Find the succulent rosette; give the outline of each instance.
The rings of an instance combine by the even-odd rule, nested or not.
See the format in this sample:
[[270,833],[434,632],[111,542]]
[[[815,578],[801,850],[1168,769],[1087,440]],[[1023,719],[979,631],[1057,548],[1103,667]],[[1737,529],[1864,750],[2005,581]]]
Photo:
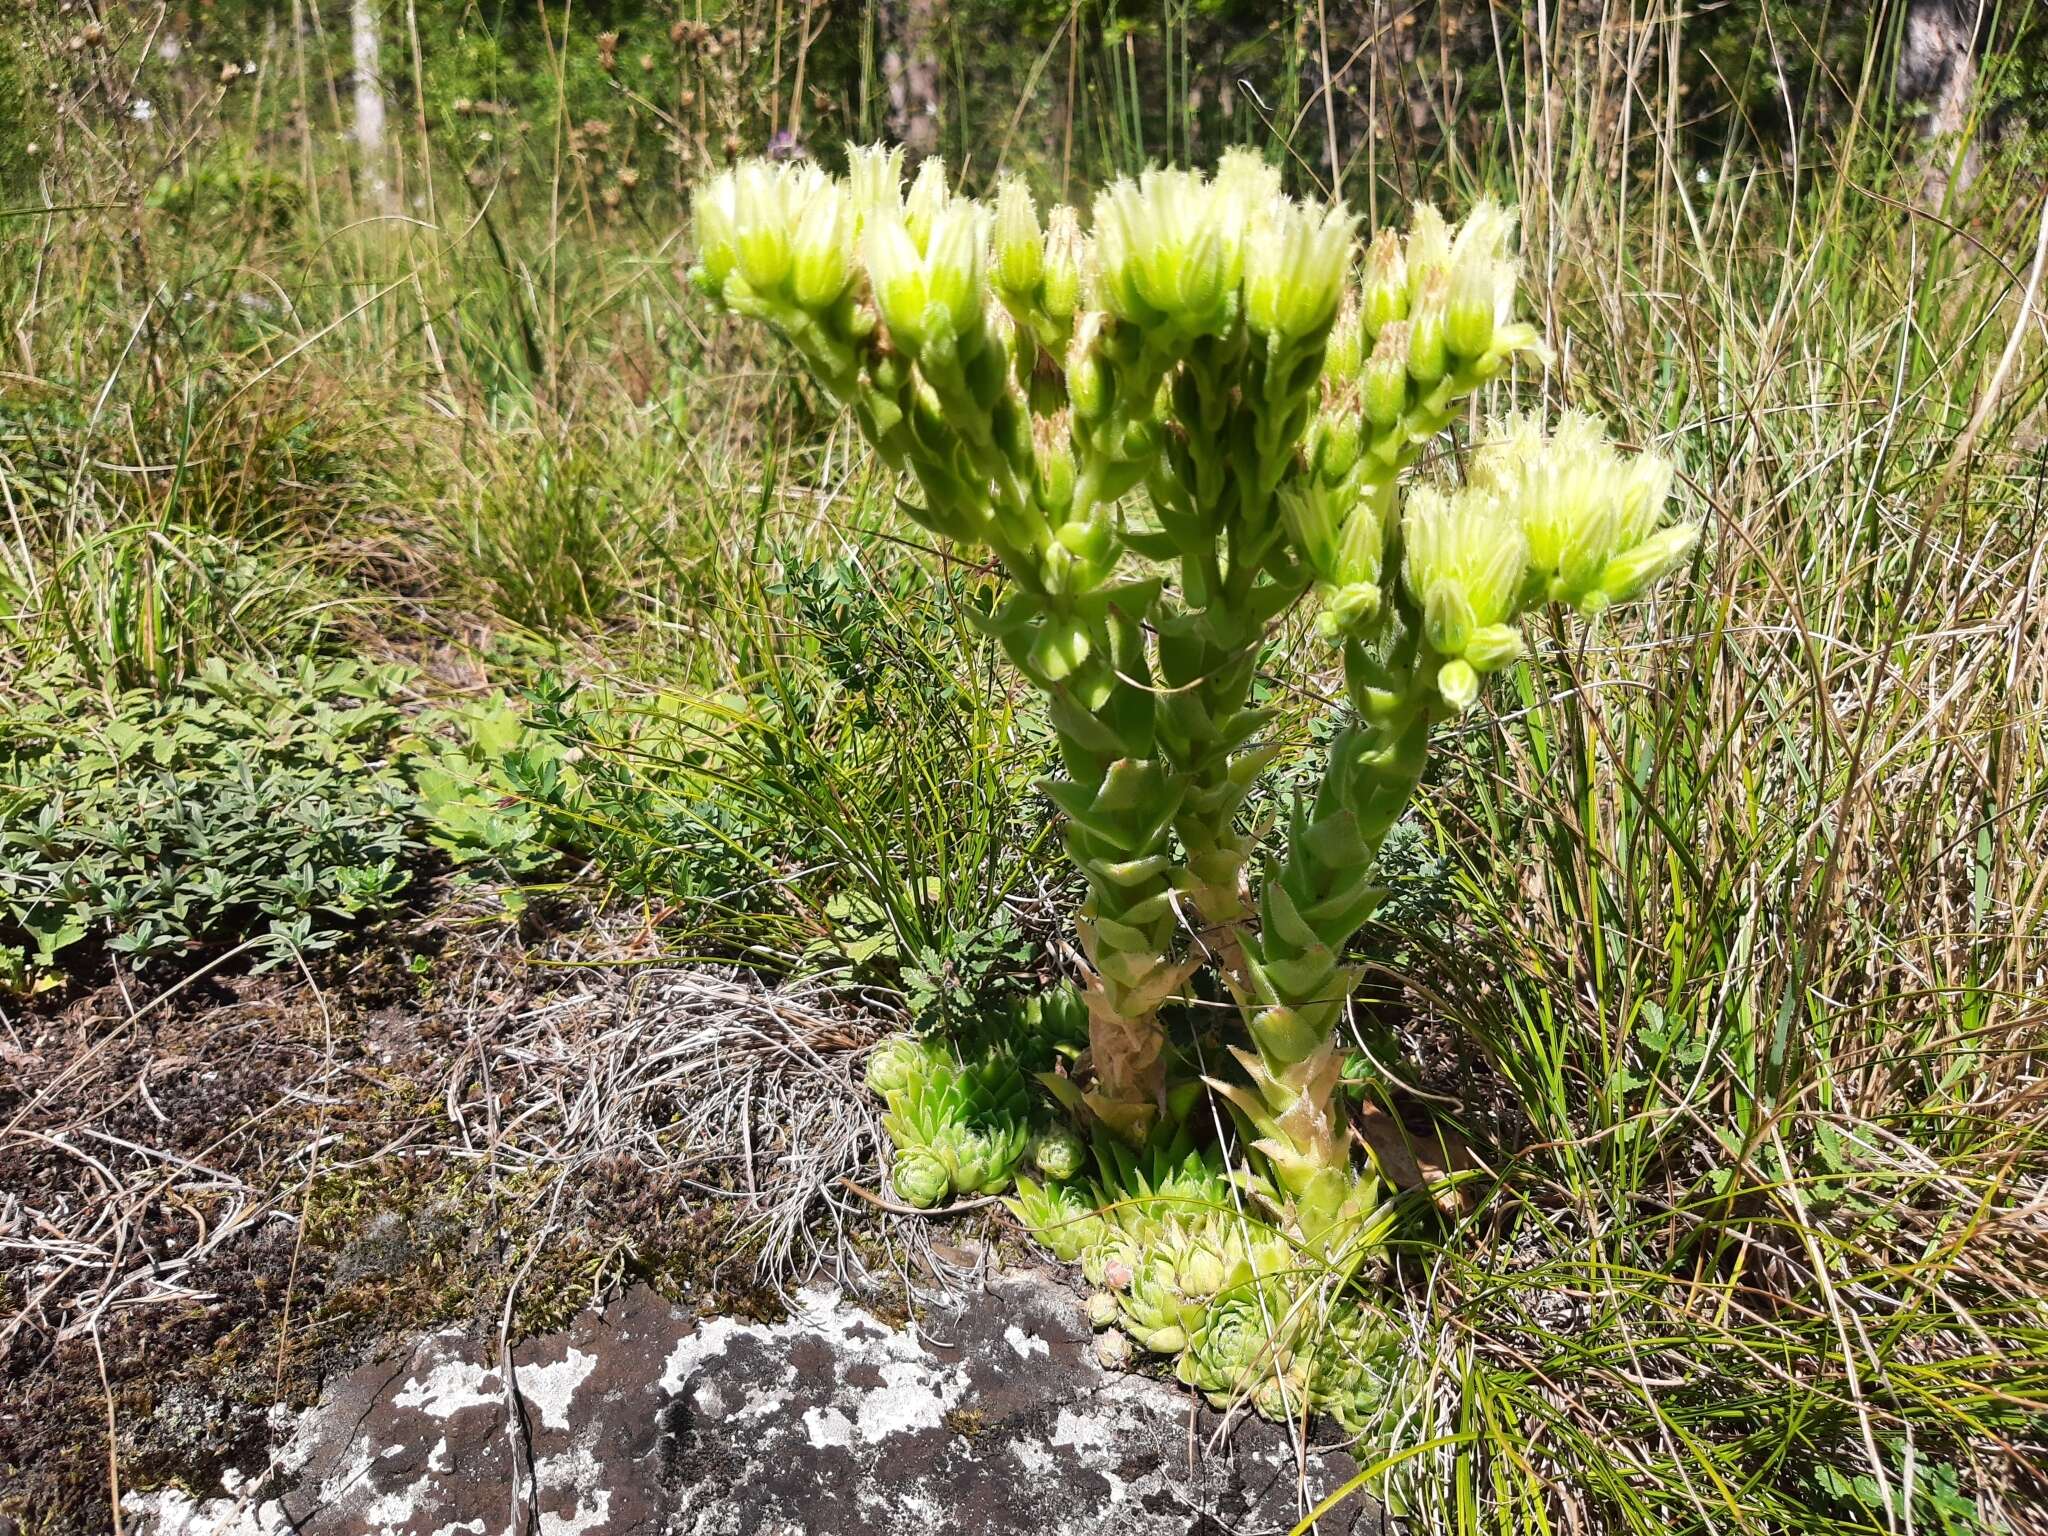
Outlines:
[[1082,1139],[1067,1126],[1055,1126],[1042,1132],[1033,1139],[1030,1150],[1031,1160],[1036,1169],[1052,1181],[1063,1182],[1077,1178],[1087,1165],[1088,1149]]
[[962,1064],[943,1043],[905,1039],[888,1043],[870,1057],[865,1074],[868,1086],[882,1096],[888,1108],[882,1123],[898,1153],[891,1179],[906,1202],[928,1209],[953,1195],[999,1194],[1008,1188],[1032,1141],[1030,1082],[1013,1056],[1000,1052]]
[[1072,1262],[1105,1237],[1110,1230],[1090,1194],[1069,1183],[1043,1183],[1020,1174],[1016,1181],[1016,1195],[1008,1202],[1008,1208],[1037,1242],[1064,1262]]
[[1299,1309],[1285,1284],[1269,1276],[1230,1288],[1210,1302],[1177,1364],[1176,1375],[1219,1407],[1229,1407],[1258,1393],[1268,1382],[1293,1370],[1305,1334]]
[[1176,1354],[1187,1345],[1189,1328],[1199,1325],[1206,1312],[1206,1301],[1192,1298],[1180,1288],[1176,1257],[1171,1250],[1156,1248],[1144,1257],[1135,1270],[1131,1284],[1119,1297],[1122,1325],[1137,1345],[1153,1353]]
[[942,1154],[931,1148],[913,1145],[900,1149],[891,1167],[890,1180],[897,1194],[905,1203],[924,1210],[944,1203],[953,1192],[953,1170]]

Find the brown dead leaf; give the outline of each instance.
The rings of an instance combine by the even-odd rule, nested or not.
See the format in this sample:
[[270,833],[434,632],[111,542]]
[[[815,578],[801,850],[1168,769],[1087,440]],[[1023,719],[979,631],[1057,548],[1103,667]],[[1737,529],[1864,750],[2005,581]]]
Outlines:
[[1367,1102],[1356,1116],[1356,1125],[1377,1167],[1398,1189],[1425,1189],[1440,1209],[1451,1216],[1469,1210],[1472,1196],[1450,1180],[1450,1175],[1478,1167],[1465,1140],[1454,1131],[1439,1124],[1422,1131],[1413,1130],[1379,1104]]

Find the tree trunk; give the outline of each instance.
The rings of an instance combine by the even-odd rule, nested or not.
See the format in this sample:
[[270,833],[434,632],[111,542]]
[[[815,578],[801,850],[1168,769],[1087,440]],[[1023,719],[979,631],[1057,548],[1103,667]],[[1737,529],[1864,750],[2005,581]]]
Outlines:
[[375,0],[351,0],[351,20],[354,102],[354,132],[364,183],[374,204],[381,212],[393,211],[386,158],[386,105],[381,76],[381,28]]
[[1982,166],[1976,135],[1965,137],[1977,75],[1977,55],[1986,21],[1987,0],[1909,0],[1896,80],[1899,98],[1924,110],[1919,127],[1924,144],[1922,198],[1927,205],[1939,206],[1952,191],[1966,191]]
[[881,9],[883,35],[883,72],[889,103],[887,126],[890,136],[905,146],[913,161],[934,153],[939,147],[940,89],[936,47],[943,0],[894,0]]

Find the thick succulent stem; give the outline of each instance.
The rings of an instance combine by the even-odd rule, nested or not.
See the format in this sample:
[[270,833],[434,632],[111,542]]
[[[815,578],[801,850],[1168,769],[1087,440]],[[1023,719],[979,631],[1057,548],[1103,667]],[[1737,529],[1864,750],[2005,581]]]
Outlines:
[[1288,556],[1275,491],[1290,469],[1322,358],[1321,337],[1293,344],[1240,334],[1199,344],[1176,378],[1170,399],[1174,425],[1150,489],[1166,536],[1176,550],[1189,607],[1160,621],[1160,662],[1167,691],[1161,701],[1161,738],[1168,756],[1188,774],[1189,790],[1176,825],[1186,856],[1177,880],[1201,924],[1201,942],[1240,998],[1250,984],[1240,932],[1251,914],[1246,873],[1257,837],[1237,824],[1245,799],[1272,750],[1253,742],[1271,712],[1249,706],[1250,693],[1268,622],[1299,595],[1308,577]]
[[1193,964],[1175,957],[1176,925],[1165,848],[1167,824],[1153,813],[1178,797],[1159,763],[1121,758],[1109,766],[1086,807],[1071,790],[1057,795],[1073,820],[1066,834],[1066,850],[1090,883],[1090,895],[1078,915],[1078,931],[1090,970],[1085,979],[1093,1083],[1086,1096],[1090,1110],[1122,1137],[1137,1142],[1146,1136],[1162,1104],[1165,1086],[1165,1036],[1157,1014],[1180,990]]
[[1354,639],[1346,659],[1361,723],[1336,740],[1314,804],[1295,807],[1286,857],[1262,882],[1259,930],[1245,940],[1252,987],[1246,1015],[1254,1049],[1237,1053],[1251,1087],[1218,1084],[1261,1134],[1257,1144],[1303,1238],[1333,1252],[1377,1200],[1377,1182],[1352,1173],[1352,1136],[1340,1095],[1343,1018],[1358,972],[1343,960],[1344,948],[1374,910],[1381,892],[1370,881],[1380,847],[1418,786],[1426,763],[1436,667],[1410,635],[1392,664],[1376,660]]
[[[1423,205],[1404,236],[1376,236],[1354,287],[1351,214],[1287,199],[1277,169],[1241,150],[1212,177],[1158,169],[1101,191],[1086,235],[1072,209],[1041,219],[1021,183],[1005,184],[993,209],[952,193],[936,160],[904,191],[899,153],[855,149],[843,182],[808,163],[749,162],[710,180],[694,198],[699,287],[723,306],[775,326],[920,498],[909,512],[942,538],[991,554],[1009,576],[1007,595],[979,620],[1049,706],[1062,766],[1043,788],[1065,816],[1064,847],[1089,887],[1076,927],[1085,959],[1089,1049],[1082,1077],[1049,1081],[1065,1106],[1101,1121],[1091,1193],[1020,1179],[1019,1214],[1108,1293],[1091,1310],[1154,1351],[1184,1351],[1181,1375],[1210,1395],[1292,1415],[1307,1403],[1361,1426],[1383,1407],[1387,1379],[1352,1362],[1400,1348],[1359,1313],[1318,1316],[1314,1333],[1343,1340],[1340,1364],[1296,1321],[1324,1287],[1302,1281],[1296,1243],[1344,1265],[1380,1237],[1378,1179],[1359,1171],[1341,1089],[1342,1023],[1356,977],[1345,950],[1376,904],[1373,863],[1422,776],[1433,719],[1474,706],[1484,679],[1521,656],[1520,617],[1549,602],[1593,615],[1640,592],[1691,554],[1698,530],[1662,526],[1672,467],[1653,457],[1624,462],[1591,420],[1501,422],[1465,456],[1463,484],[1395,485],[1477,388],[1545,349],[1515,313],[1509,214],[1483,201],[1456,230]],[[1004,1186],[1027,1158],[1054,1182],[1081,1171],[1079,1139],[1031,1135],[1027,1080],[1016,1063],[976,1065],[911,1044],[876,1057],[870,1081],[889,1103],[897,1192],[920,1205]],[[1241,827],[1248,790],[1269,759],[1256,670],[1278,619],[1312,586],[1320,635],[1341,643],[1355,723],[1338,738],[1314,800],[1294,806],[1285,857],[1265,868],[1254,907],[1245,873],[1262,830]],[[1203,962],[1218,964],[1245,1018],[1240,1081],[1217,1084],[1254,1132],[1256,1156],[1239,1181],[1281,1206],[1288,1235],[1254,1236],[1242,1221],[1220,1157],[1196,1155],[1183,1128],[1151,1136],[1165,1106],[1182,1102],[1160,1010]]]
[[[1089,969],[1084,985],[1090,1023],[1091,1111],[1123,1137],[1140,1141],[1152,1126],[1164,1097],[1165,1037],[1158,1010],[1180,990],[1194,962],[1180,958],[1168,842],[1170,831],[1185,794],[1186,780],[1159,755],[1152,678],[1140,616],[1156,597],[1154,589],[1142,587],[1110,597],[1092,629],[1089,660],[1052,692],[1051,714],[1066,775],[1043,786],[1067,817],[1063,847],[1090,887],[1076,924]],[[1021,634],[1010,642],[1023,650]]]

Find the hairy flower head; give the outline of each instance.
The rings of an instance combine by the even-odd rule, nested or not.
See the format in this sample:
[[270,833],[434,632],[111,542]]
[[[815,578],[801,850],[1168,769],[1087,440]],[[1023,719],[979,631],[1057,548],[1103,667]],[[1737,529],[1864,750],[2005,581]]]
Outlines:
[[1422,485],[1410,493],[1402,516],[1405,545],[1404,582],[1423,612],[1425,637],[1438,656],[1463,665],[1450,673],[1445,701],[1460,709],[1469,705],[1468,676],[1496,669],[1520,653],[1520,636],[1511,625],[1527,562],[1527,543],[1519,526],[1492,492],[1472,486],[1450,492]]
[[1271,337],[1298,341],[1325,329],[1335,319],[1349,271],[1355,218],[1341,204],[1323,207],[1292,201],[1271,204],[1246,241],[1244,259],[1245,314],[1251,327]]
[[1401,240],[1391,229],[1382,229],[1374,237],[1367,250],[1361,294],[1362,323],[1368,335],[1377,337],[1388,325],[1405,319],[1409,305],[1407,265]]
[[993,230],[993,280],[1006,294],[1026,299],[1035,293],[1044,271],[1043,237],[1033,197],[1020,178],[1007,177],[998,190]]
[[1104,305],[1120,319],[1143,325],[1162,320],[1189,334],[1219,334],[1228,326],[1235,307],[1232,301],[1244,272],[1245,220],[1229,216],[1240,211],[1239,193],[1223,191],[1194,171],[1149,169],[1135,182],[1122,178],[1098,195],[1094,204],[1094,233],[1098,272]]
[[1433,204],[1419,202],[1414,208],[1403,252],[1403,273],[1410,310],[1420,299],[1425,282],[1434,274],[1442,274],[1447,280],[1451,253],[1451,235],[1443,217]]
[[1654,453],[1625,457],[1614,448],[1597,418],[1567,411],[1547,434],[1534,416],[1515,415],[1495,423],[1474,454],[1474,481],[1491,489],[1524,530],[1528,549],[1527,581],[1531,596],[1571,604],[1591,613],[1635,595],[1683,560],[1696,542],[1697,528],[1663,529],[1673,475],[1671,463]]
[[901,147],[889,148],[878,145],[850,148],[848,181],[852,206],[857,221],[861,222],[878,213],[901,215],[903,208],[901,179],[905,153]]
[[982,311],[985,209],[967,199],[953,198],[923,212],[923,239],[913,231],[908,211],[900,218],[881,211],[865,222],[863,253],[877,307],[897,342],[912,354],[942,331],[953,338],[965,334],[977,323]]

